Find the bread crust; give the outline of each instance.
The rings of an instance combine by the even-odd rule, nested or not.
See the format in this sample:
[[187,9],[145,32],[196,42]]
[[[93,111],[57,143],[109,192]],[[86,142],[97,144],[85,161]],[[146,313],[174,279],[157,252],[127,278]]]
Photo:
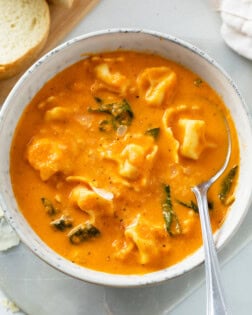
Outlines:
[[74,0],[48,0],[48,2],[56,5],[60,5],[68,8],[72,8],[71,7],[73,4]]
[[[46,27],[45,26],[45,31],[43,35],[36,44],[35,46],[31,47],[21,55],[15,60],[9,63],[3,64],[0,63],[0,80],[2,80],[7,79],[16,75],[29,66],[34,61],[45,45],[45,42],[46,44],[50,29],[50,16],[49,7],[46,1],[44,0],[43,0],[45,4],[46,15],[45,16],[46,18],[44,22]],[[28,33],[26,37],[29,37]]]

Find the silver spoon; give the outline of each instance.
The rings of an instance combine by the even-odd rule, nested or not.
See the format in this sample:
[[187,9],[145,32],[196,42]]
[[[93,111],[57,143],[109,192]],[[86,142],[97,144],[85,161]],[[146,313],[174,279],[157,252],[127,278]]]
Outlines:
[[228,147],[225,161],[223,165],[215,175],[208,180],[197,185],[192,188],[197,200],[201,225],[203,241],[205,256],[205,272],[206,276],[207,310],[207,315],[217,315],[228,314],[223,293],[220,274],[220,268],[216,250],[213,238],[209,215],[207,196],[208,190],[213,183],[219,178],[226,168],[229,162],[230,157],[231,153],[231,141],[230,130],[225,116],[224,119],[226,124],[228,143]]

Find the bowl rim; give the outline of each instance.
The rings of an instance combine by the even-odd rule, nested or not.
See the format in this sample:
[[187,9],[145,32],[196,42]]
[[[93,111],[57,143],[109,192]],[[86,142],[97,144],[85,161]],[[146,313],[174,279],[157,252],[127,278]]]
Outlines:
[[[2,192],[0,190],[0,204],[3,209],[5,217],[17,233],[24,244],[36,255],[50,266],[72,277],[77,279],[92,283],[116,287],[137,287],[150,284],[156,284],[182,275],[204,263],[204,255],[202,247],[190,256],[193,262],[189,265],[184,265],[183,260],[172,266],[161,270],[141,275],[130,275],[112,274],[89,269],[72,263],[52,250],[39,238],[40,241],[37,248],[32,247],[29,243],[25,234],[16,226],[15,221],[10,214],[2,196]],[[239,99],[246,116],[249,117],[249,110],[235,83],[223,68],[211,57],[205,52],[196,46],[184,40],[168,34],[156,31],[146,29],[124,28],[113,28],[111,29],[94,31],[73,38],[59,45],[45,54],[34,63],[20,78],[10,92],[3,105],[0,112],[0,135],[4,119],[5,114],[15,94],[30,75],[40,67],[50,57],[60,51],[76,43],[92,37],[98,37],[102,35],[125,33],[141,33],[167,40],[184,48],[202,58],[217,69],[227,80],[235,92]],[[221,249],[232,237],[238,229],[246,215],[248,210],[249,202],[247,208],[244,212],[239,222],[231,232],[220,244],[217,241],[217,250]],[[40,248],[41,243],[45,244],[49,256],[45,257],[45,253]],[[249,126],[251,132],[251,121],[248,119]],[[252,192],[250,190],[249,200],[251,200]],[[26,221],[26,225],[30,228],[29,224]],[[179,267],[183,265],[183,269]],[[197,256],[194,255],[197,251]],[[215,237],[218,231],[215,233]]]

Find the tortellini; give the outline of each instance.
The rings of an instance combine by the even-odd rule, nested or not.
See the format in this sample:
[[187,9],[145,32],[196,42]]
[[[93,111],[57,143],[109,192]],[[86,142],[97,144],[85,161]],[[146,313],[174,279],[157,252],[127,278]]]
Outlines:
[[[170,155],[175,163],[179,163],[179,154],[184,157],[194,160],[198,160],[202,152],[207,148],[215,147],[215,144],[210,141],[206,140],[206,123],[203,119],[185,118],[180,118],[189,115],[186,113],[198,111],[199,108],[196,106],[190,107],[185,105],[181,105],[174,108],[168,108],[165,112],[162,119],[164,131],[167,137],[167,140],[171,143],[172,151],[170,148]],[[175,120],[173,116],[177,116]]]
[[129,86],[129,83],[127,79],[124,75],[119,72],[111,72],[111,71],[108,64],[106,63],[101,63],[95,67],[95,76],[105,84],[104,87],[108,89],[110,91],[124,95]]
[[70,194],[69,199],[72,204],[80,209],[90,215],[90,222],[94,222],[97,216],[109,216],[113,215],[114,211],[114,205],[112,200],[110,199],[105,198],[100,194],[99,194],[93,190],[90,189],[85,186],[80,184],[73,188]]
[[61,172],[65,174],[69,174],[71,172],[73,164],[72,155],[68,153],[72,150],[71,146],[58,139],[46,138],[40,137],[36,137],[28,144],[27,151],[27,158],[32,167],[40,172],[40,176],[43,181],[47,180],[53,175],[59,172]]
[[134,180],[138,179],[142,174],[143,176],[143,169],[141,168],[146,168],[152,164],[154,158],[157,151],[157,146],[153,146],[153,149],[152,147],[148,153],[147,149],[140,145],[131,143],[133,144],[128,144],[124,149],[121,154],[121,162],[119,168],[119,172],[121,176],[125,178],[130,180]]
[[[131,184],[136,190],[138,185],[142,186],[146,185],[149,177],[149,173],[152,168],[154,162],[158,151],[158,146],[154,142],[154,140],[150,137],[142,135],[132,135],[128,133],[122,140],[125,143],[123,151],[119,153],[119,148],[115,146],[111,152],[111,147],[106,150],[102,154],[105,158],[110,159],[114,161],[118,164],[118,172],[121,177],[125,180],[132,183]],[[122,179],[121,183],[128,185]]]
[[170,248],[169,244],[167,244],[168,237],[166,232],[163,226],[156,226],[152,224],[148,221],[143,218],[139,213],[131,224],[126,227],[125,232],[125,242],[119,250],[116,256],[121,259],[125,259],[130,253],[136,249],[138,253],[138,259],[141,264],[147,264],[154,260],[155,261],[158,257],[160,258],[169,252]]
[[181,154],[185,157],[190,158],[194,160],[197,160],[200,156],[200,155],[205,148],[206,146],[206,141],[205,137],[206,125],[205,121],[201,120],[189,119],[180,119],[178,123],[178,124],[183,130],[183,142],[181,143],[180,150]]
[[164,66],[162,67],[157,67],[147,68],[138,76],[137,81],[138,87],[141,95],[145,100],[148,105],[153,106],[158,106],[162,105],[165,99],[168,103],[174,94],[177,82],[177,78],[176,73],[169,68]]
[[73,111],[71,109],[59,106],[56,106],[51,109],[47,110],[45,114],[45,120],[48,121],[56,120],[59,121],[63,121],[67,119],[69,119],[70,115]]

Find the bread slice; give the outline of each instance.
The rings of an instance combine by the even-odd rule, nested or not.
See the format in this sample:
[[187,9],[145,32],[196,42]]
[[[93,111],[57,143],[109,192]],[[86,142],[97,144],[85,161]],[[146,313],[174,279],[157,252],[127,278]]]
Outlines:
[[13,76],[30,65],[35,59],[45,44],[47,39],[50,27],[50,14],[48,5],[45,0],[0,0],[0,79],[4,79]]
[[57,5],[61,5],[65,7],[70,8],[72,5],[74,1],[75,0],[50,0],[47,2],[52,3]]

